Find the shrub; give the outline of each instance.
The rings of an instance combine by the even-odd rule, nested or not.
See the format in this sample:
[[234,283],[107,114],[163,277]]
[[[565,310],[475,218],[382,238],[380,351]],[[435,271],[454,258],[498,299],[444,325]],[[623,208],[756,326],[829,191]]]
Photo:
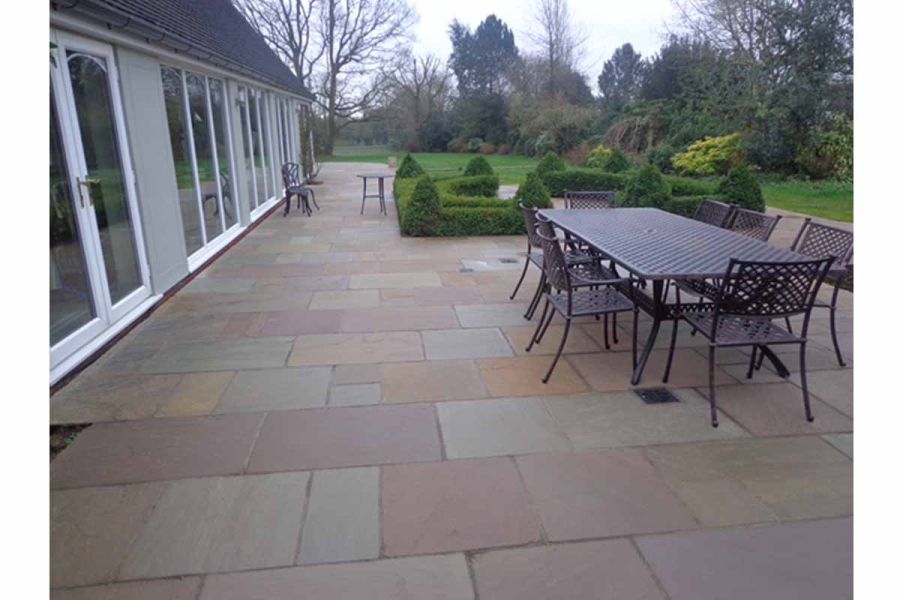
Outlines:
[[495,175],[476,175],[468,177],[457,177],[437,182],[438,189],[443,192],[455,195],[463,196],[486,197],[496,197],[499,187],[499,177]]
[[612,154],[612,150],[602,145],[597,146],[592,150],[588,154],[585,162],[585,166],[591,168],[604,168],[607,162]]
[[612,151],[610,156],[604,165],[603,169],[609,172],[616,173],[622,172],[627,170],[631,167],[630,162],[624,153],[620,150],[617,149]]
[[667,207],[672,200],[671,189],[659,169],[653,165],[647,164],[628,180],[620,200],[621,206],[636,207],[651,207],[663,209]]
[[497,154],[503,155],[507,155],[511,153],[512,151],[512,146],[508,144],[502,144],[498,146],[497,150]]
[[687,196],[673,197],[672,199],[664,209],[668,212],[687,217],[692,217],[700,203],[704,198],[708,198],[708,195]]
[[673,196],[677,197],[682,196],[709,196],[715,193],[717,186],[713,183],[701,180],[679,177],[667,177]]
[[562,197],[566,191],[590,191],[623,190],[627,182],[627,175],[605,172],[598,169],[568,169],[564,171],[549,172],[543,176],[542,180],[552,197]]
[[399,179],[416,178],[426,174],[424,170],[414,158],[410,154],[406,154],[395,174],[395,177]]
[[536,167],[537,174],[542,178],[549,173],[563,171],[566,169],[566,165],[558,155],[554,152],[550,152],[541,159]]
[[761,212],[765,211],[765,204],[758,180],[745,165],[734,167],[719,184],[716,192],[721,200],[749,209]]
[[569,165],[580,166],[584,166],[587,156],[590,151],[590,147],[586,144],[579,144],[566,151],[563,156],[564,162]]
[[467,147],[468,151],[473,153],[479,151],[484,142],[481,138],[477,137],[473,137],[468,140]]
[[494,175],[494,171],[486,159],[480,155],[471,159],[466,166],[463,173],[465,177],[480,175]]
[[408,203],[404,210],[405,229],[412,235],[434,235],[441,218],[442,209],[437,188],[431,178],[426,175],[418,179]]
[[465,139],[460,137],[456,137],[451,139],[447,144],[447,148],[449,152],[458,153],[462,153],[467,151],[468,145]]
[[483,155],[490,155],[495,153],[496,149],[495,145],[491,143],[486,142],[480,147],[479,152]]
[[726,136],[710,137],[692,143],[687,150],[674,156],[672,162],[675,168],[680,172],[685,174],[706,175],[724,174],[730,169],[743,161],[743,153],[740,133],[735,133]]
[[530,171],[526,176],[525,182],[518,188],[514,196],[514,200],[516,205],[520,202],[527,206],[534,208],[552,208],[551,196],[537,172],[538,171]]
[[674,167],[672,163],[672,159],[677,153],[676,148],[670,145],[663,145],[649,149],[645,155],[647,162],[655,165],[664,173],[669,174],[674,172]]
[[818,127],[814,129],[808,142],[801,147],[795,160],[802,171],[813,179],[834,178],[841,181],[848,181],[853,179],[853,124],[845,115],[839,115],[833,119],[829,129]]
[[543,132],[534,139],[533,146],[533,154],[537,156],[544,156],[555,151],[557,147],[557,143],[553,135],[547,132]]

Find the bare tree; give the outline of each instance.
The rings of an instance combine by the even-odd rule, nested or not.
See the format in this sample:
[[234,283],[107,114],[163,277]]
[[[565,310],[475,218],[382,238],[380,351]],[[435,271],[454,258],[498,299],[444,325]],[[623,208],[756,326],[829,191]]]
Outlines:
[[574,22],[569,10],[567,0],[535,0],[532,16],[532,28],[527,34],[528,39],[536,46],[539,56],[547,62],[549,80],[548,85],[550,93],[555,93],[560,75],[564,71],[575,70],[587,37]]
[[407,143],[418,142],[422,127],[434,113],[444,111],[447,105],[451,88],[450,73],[438,58],[432,55],[417,57],[407,50],[386,70],[383,81],[389,98],[387,108],[392,121],[396,123]]
[[405,0],[324,0],[323,15],[318,24],[318,33],[324,45],[324,71],[321,82],[321,95],[317,101],[325,111],[326,151],[332,152],[337,134],[343,126],[360,118],[363,112],[372,106],[383,91],[383,81],[378,75],[378,67],[389,61],[409,40],[410,30],[419,17]]
[[323,0],[235,0],[236,6],[248,21],[284,61],[289,64],[303,86],[311,90],[314,86],[313,75],[319,61],[323,56],[325,47],[318,35],[318,26],[323,6]]

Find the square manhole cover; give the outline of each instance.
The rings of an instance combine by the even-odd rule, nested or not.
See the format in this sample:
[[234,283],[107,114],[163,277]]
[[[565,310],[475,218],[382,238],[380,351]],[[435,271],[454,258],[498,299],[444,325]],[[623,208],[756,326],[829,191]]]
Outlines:
[[657,404],[679,402],[679,399],[666,388],[661,387],[657,388],[653,388],[634,390],[635,394],[643,400],[647,404]]
[[500,258],[499,261],[500,263],[509,264],[515,264],[519,262],[518,259],[514,258]]

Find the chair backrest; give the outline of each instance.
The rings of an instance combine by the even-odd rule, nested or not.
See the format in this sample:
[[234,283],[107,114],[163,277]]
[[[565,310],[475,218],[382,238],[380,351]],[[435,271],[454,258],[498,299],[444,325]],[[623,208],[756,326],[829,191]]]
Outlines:
[[541,243],[543,258],[543,269],[548,283],[556,289],[570,291],[570,286],[568,272],[564,253],[561,247],[552,224],[540,215],[537,215],[536,226],[536,234]]
[[537,249],[541,249],[542,247],[541,241],[537,234],[537,215],[538,209],[525,206],[521,201],[518,205],[522,212],[529,242],[531,246]]
[[220,185],[223,197],[230,197],[230,178],[227,172],[220,170]]
[[[747,317],[775,318],[806,314],[807,318],[824,277],[833,261],[832,256],[791,262],[767,262],[731,260],[715,302],[714,319],[720,314]],[[806,326],[804,321],[804,335]]]
[[780,215],[769,215],[751,210],[737,207],[733,209],[731,218],[728,224],[727,229],[734,231],[743,235],[764,241],[768,241],[774,229],[781,217]]
[[833,266],[844,268],[851,262],[853,254],[853,232],[838,228],[833,226],[815,222],[810,218],[806,218],[791,248],[794,251],[807,256],[818,258],[829,256],[835,257]]
[[614,208],[616,204],[616,199],[617,193],[614,191],[567,191],[564,193],[565,209],[601,209]]
[[715,200],[704,198],[698,206],[692,218],[695,220],[722,228],[727,227],[735,206]]
[[288,162],[283,164],[281,169],[283,181],[285,189],[302,185],[302,181],[300,175],[300,164]]

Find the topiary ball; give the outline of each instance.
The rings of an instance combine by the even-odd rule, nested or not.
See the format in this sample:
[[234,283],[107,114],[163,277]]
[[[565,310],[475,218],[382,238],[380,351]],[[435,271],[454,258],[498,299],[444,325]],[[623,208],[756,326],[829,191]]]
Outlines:
[[760,212],[765,212],[765,203],[760,185],[757,179],[747,166],[741,165],[731,169],[727,176],[720,181],[717,190],[717,196],[724,201],[741,207]]

